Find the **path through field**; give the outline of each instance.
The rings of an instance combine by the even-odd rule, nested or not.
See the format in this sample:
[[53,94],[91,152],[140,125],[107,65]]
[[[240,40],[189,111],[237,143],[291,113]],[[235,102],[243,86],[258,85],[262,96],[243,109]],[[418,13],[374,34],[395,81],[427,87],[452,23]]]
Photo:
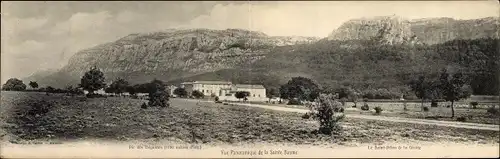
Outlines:
[[[400,122],[418,124],[425,124],[441,126],[450,127],[463,128],[481,130],[485,130],[500,131],[499,125],[486,124],[472,123],[459,122],[443,121],[432,120],[420,119],[402,118],[398,117],[373,116],[367,115],[347,114],[346,117],[353,118],[357,118],[373,120],[378,120],[396,122]],[[246,106],[252,107],[256,107],[274,110],[281,111],[293,112],[304,113],[308,112],[310,110],[294,108],[289,108],[277,106],[272,106],[256,104],[238,103],[228,103],[230,104]],[[188,99],[187,101],[194,102],[214,102],[212,101],[201,101]]]

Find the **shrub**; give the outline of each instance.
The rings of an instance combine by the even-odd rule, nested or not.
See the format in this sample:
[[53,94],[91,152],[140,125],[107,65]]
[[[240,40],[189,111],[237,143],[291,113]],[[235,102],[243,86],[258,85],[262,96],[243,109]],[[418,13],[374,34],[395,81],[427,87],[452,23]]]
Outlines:
[[320,94],[315,100],[315,104],[309,105],[310,113],[311,117],[319,122],[320,126],[318,131],[324,134],[332,134],[333,131],[340,131],[341,127],[337,124],[344,118],[344,114],[335,112],[334,110],[341,108],[341,103],[337,101],[336,101],[334,96],[330,94],[328,95],[324,94]]
[[459,117],[458,116],[457,121],[463,122],[466,122],[467,118],[462,116],[463,117]]
[[494,108],[496,107],[489,107],[487,110],[488,113],[495,115],[499,113],[499,110],[497,109]]
[[168,93],[164,92],[166,91],[157,90],[159,91],[149,93],[149,100],[148,104],[149,106],[153,106],[168,107],[169,105],[168,101],[169,99]]
[[149,106],[153,106],[168,107],[169,105],[169,95],[167,91],[166,90],[165,86],[162,81],[157,80],[153,80],[153,81],[149,83],[149,89],[150,91],[148,95],[149,99],[148,104]]
[[365,103],[362,107],[361,105],[361,110],[368,111],[369,109],[369,108],[368,104]]
[[148,106],[145,102],[141,105],[142,110],[143,109],[146,109]]
[[427,107],[423,107],[423,111],[426,112],[430,111],[429,110],[429,108]]
[[378,106],[374,108],[376,114],[382,114],[380,113],[384,110],[380,107]]
[[476,109],[478,104],[478,102],[473,101],[475,102],[470,102],[470,106],[471,105],[473,109]]
[[308,113],[306,113],[302,115],[302,119],[309,119],[310,118],[310,114]]
[[203,98],[205,95],[201,92],[197,90],[195,90],[192,92],[192,96],[193,96],[198,99],[201,98]]
[[217,102],[219,101],[219,97],[217,96],[215,96],[214,101]]
[[431,107],[438,107],[438,105],[437,101],[432,101],[431,103]]
[[290,99],[287,104],[288,105],[300,105],[301,103],[299,100],[295,99]]

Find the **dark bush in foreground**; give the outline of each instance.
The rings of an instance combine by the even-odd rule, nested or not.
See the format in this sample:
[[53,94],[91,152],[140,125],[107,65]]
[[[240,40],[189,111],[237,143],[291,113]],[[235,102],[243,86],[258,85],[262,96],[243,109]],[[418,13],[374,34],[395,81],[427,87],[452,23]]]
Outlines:
[[162,107],[168,107],[169,105],[169,96],[170,96],[166,89],[166,85],[162,82],[164,81],[156,80],[154,80],[148,84],[149,89],[148,98],[149,96],[148,106],[155,107],[157,106]]
[[369,109],[369,108],[368,104],[365,103],[362,107],[361,105],[361,110],[368,111]]
[[219,101],[219,97],[217,96],[215,96],[214,101],[217,102]]
[[376,114],[382,114],[380,113],[384,110],[380,107],[378,106],[374,108]]
[[494,108],[495,107],[489,107],[487,110],[488,113],[495,115],[499,113],[499,110]]
[[426,112],[430,111],[429,110],[429,108],[427,107],[423,107],[423,111]]
[[301,102],[299,100],[295,99],[290,99],[287,104],[288,105],[301,105]]
[[471,105],[473,109],[476,109],[478,104],[478,102],[470,102],[470,106]]
[[141,106],[141,108],[145,109],[149,106],[145,103],[143,103]]
[[467,118],[465,117],[459,117],[458,116],[457,121],[463,122],[466,122]]
[[341,108],[341,103],[335,100],[335,97],[332,95],[320,94],[319,97],[315,99],[316,104],[308,105],[310,112],[311,117],[319,122],[320,124],[319,132],[325,134],[332,134],[332,132],[337,132],[341,130],[341,128],[338,123],[339,122],[344,118],[344,113],[339,113],[334,110]]
[[168,104],[169,98],[168,93],[164,91],[155,91],[157,92],[152,92],[149,94],[149,98],[148,105],[154,107],[154,106],[167,107],[169,106],[169,102]]

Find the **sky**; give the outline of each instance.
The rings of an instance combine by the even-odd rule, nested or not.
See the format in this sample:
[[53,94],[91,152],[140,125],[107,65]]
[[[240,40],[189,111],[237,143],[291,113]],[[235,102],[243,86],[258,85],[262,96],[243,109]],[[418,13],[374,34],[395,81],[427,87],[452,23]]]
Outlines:
[[1,83],[12,77],[22,78],[30,75],[38,71],[61,68],[73,54],[80,50],[103,43],[113,41],[130,34],[135,33],[159,31],[171,28],[198,28],[219,29],[236,28],[260,31],[271,36],[308,36],[325,37],[344,22],[350,19],[363,17],[395,15],[410,19],[441,17],[449,17],[457,19],[472,19],[495,16],[499,16],[498,1],[457,1],[449,2],[429,1],[425,2],[411,1],[392,2],[388,1],[317,1],[313,2],[285,1],[250,2],[240,1],[233,2],[213,1],[181,1],[177,2],[173,1],[164,2],[156,1],[144,2],[136,1],[122,2],[118,1],[108,2],[60,2],[56,1],[48,2],[39,1],[23,2],[9,2],[1,1]]

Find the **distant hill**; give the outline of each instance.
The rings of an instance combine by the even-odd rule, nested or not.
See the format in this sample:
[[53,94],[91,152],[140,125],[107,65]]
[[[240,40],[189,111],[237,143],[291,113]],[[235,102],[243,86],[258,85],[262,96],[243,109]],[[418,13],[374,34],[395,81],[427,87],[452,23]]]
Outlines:
[[499,95],[500,89],[500,55],[498,51],[499,39],[478,39],[474,40],[455,40],[440,44],[430,45],[380,45],[374,41],[333,41],[323,40],[313,44],[288,46],[277,49],[265,58],[256,62],[250,67],[241,67],[223,70],[190,77],[183,80],[230,80],[242,83],[262,83],[268,87],[277,87],[294,76],[301,76],[310,78],[316,81],[325,88],[333,89],[343,86],[348,86],[363,90],[386,89],[393,92],[404,90],[408,81],[422,75],[430,77],[436,77],[441,69],[452,67],[459,69],[472,77],[471,85],[475,94]]

